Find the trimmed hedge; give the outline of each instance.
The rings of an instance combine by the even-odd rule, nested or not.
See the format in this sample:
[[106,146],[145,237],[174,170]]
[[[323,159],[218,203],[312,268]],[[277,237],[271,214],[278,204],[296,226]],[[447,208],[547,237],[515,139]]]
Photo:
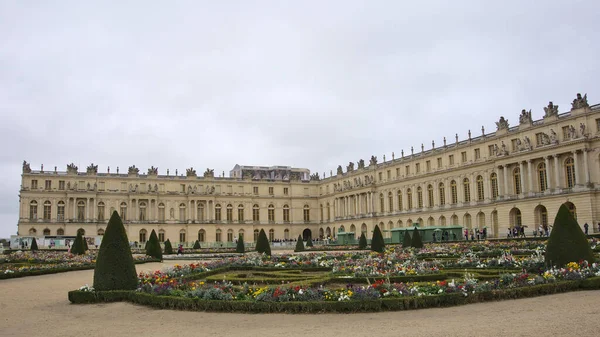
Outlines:
[[360,238],[359,237],[358,249],[362,250],[367,248],[368,243],[364,232],[362,232]]
[[227,301],[213,300],[203,300],[190,298],[170,296],[160,296],[132,291],[114,291],[86,292],[77,290],[69,292],[68,297],[70,302],[76,304],[124,301],[145,305],[161,309],[170,309],[194,311],[236,312],[273,313],[279,312],[294,313],[312,313],[335,312],[342,313],[365,312],[395,311],[439,307],[445,307],[490,301],[524,298],[561,293],[585,289],[600,289],[600,276],[580,281],[569,281],[518,288],[514,288],[471,294],[465,296],[461,293],[444,294],[432,296],[389,298],[367,301],[295,302],[260,302],[231,300]]
[[[36,276],[51,274],[61,273],[65,272],[86,270],[95,269],[95,264],[89,264],[89,265],[73,267],[65,268],[59,268],[36,270],[23,272],[9,273],[3,274],[5,273],[0,273],[0,280],[4,279],[21,278],[21,277]],[[151,259],[146,261],[136,261],[135,264],[141,264],[153,262],[162,262],[159,260]]]

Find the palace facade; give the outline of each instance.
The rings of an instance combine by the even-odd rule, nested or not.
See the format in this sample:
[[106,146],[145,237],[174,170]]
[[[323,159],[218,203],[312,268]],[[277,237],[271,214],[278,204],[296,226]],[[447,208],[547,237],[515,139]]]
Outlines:
[[391,228],[419,226],[423,227],[456,225],[471,229],[487,227],[489,236],[504,236],[508,228],[525,225],[530,236],[534,228],[550,226],[560,205],[566,204],[581,224],[588,223],[591,232],[600,222],[600,105],[589,106],[586,96],[578,94],[569,112],[559,113],[558,106],[550,102],[542,119],[533,121],[531,111],[522,111],[514,127],[503,117],[496,123],[497,131],[486,134],[482,127],[481,134],[459,141],[458,135],[451,141],[420,148],[380,162],[373,155],[368,164],[363,160],[338,167],[336,174],[326,178],[302,169],[284,166],[262,167],[236,165],[227,177],[215,177],[213,170],[207,169],[200,177],[192,167],[181,173],[158,175],[158,168],[152,167],[143,173],[133,165],[124,173],[114,172],[98,173],[98,165],[90,164],[84,173],[71,163],[65,171],[32,170],[27,162],[23,163],[18,230],[19,236],[74,236],[80,230],[87,236],[102,236],[112,211],[118,211],[124,222],[130,241],[146,242],[152,229],[156,230],[161,241],[218,243],[234,241],[240,233],[249,241],[255,240],[259,230],[263,228],[271,240],[315,237],[334,237],[338,230],[370,233],[378,223],[388,237]]

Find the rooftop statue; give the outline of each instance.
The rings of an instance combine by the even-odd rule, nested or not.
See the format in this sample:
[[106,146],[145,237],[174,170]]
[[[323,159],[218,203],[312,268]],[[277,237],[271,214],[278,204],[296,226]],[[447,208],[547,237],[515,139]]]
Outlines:
[[544,117],[558,116],[558,105],[554,105],[552,101],[550,101],[547,107],[544,107],[545,115]]
[[339,175],[343,174],[343,170],[341,165],[338,165],[337,170],[337,174]]
[[138,169],[135,165],[128,167],[128,174],[134,174],[138,175],[139,173],[139,167]]
[[376,165],[377,163],[377,157],[373,155],[372,154],[370,161],[370,165],[369,163],[370,167],[372,165]]
[[78,170],[78,167],[76,166],[72,163],[67,165],[67,171],[68,173],[72,173],[77,174]]
[[158,168],[153,166],[152,167],[148,169],[148,175],[158,175]]
[[365,165],[365,163],[363,159],[360,159],[358,162],[358,169],[364,169]]
[[194,168],[192,167],[188,169],[186,169],[186,176],[191,177],[196,176],[196,170],[192,169]]
[[87,174],[97,174],[98,170],[98,165],[94,165],[92,162],[87,168]]
[[582,97],[580,93],[577,93],[577,97],[573,100],[572,105],[572,109],[577,109],[582,108],[589,107],[589,105],[587,101],[587,94],[586,94]]
[[347,167],[347,172],[352,172],[354,169],[354,164],[353,162],[349,162],[349,165]]
[[500,130],[508,129],[509,127],[508,119],[507,121],[502,115],[497,123],[496,121],[497,128],[498,132]]
[[532,123],[533,122],[532,118],[531,109],[528,111],[527,111],[524,109],[523,109],[519,118],[519,123],[522,124]]
[[23,161],[23,164],[22,169],[23,173],[31,173],[31,171],[30,164],[25,161]]
[[211,169],[207,168],[203,175],[205,177],[213,177],[214,179],[214,169]]

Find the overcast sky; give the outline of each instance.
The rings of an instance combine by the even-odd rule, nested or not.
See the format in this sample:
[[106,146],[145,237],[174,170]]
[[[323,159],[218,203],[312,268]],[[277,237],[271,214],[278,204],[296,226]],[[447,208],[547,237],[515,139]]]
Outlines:
[[102,172],[135,165],[145,172],[151,165],[158,166],[160,175],[193,166],[200,174],[208,167],[227,174],[235,164],[299,166],[321,174],[374,155],[390,159],[392,151],[410,153],[410,146],[430,148],[432,139],[441,146],[443,137],[466,139],[468,130],[479,136],[482,125],[491,132],[501,114],[516,126],[521,109],[532,109],[534,119],[539,119],[550,99],[565,113],[577,92],[588,93],[589,104],[599,103],[600,5],[599,1],[222,1],[100,1],[96,6],[87,1],[0,1],[0,178],[0,238],[16,233],[22,160],[30,161],[32,169],[64,169],[72,161],[82,170],[93,161]]

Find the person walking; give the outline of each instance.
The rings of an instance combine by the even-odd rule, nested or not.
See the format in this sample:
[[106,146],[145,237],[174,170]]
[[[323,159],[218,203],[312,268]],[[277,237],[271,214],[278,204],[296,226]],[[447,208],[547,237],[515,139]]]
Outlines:
[[588,232],[589,226],[587,222],[584,224],[584,231],[585,235],[588,235]]

